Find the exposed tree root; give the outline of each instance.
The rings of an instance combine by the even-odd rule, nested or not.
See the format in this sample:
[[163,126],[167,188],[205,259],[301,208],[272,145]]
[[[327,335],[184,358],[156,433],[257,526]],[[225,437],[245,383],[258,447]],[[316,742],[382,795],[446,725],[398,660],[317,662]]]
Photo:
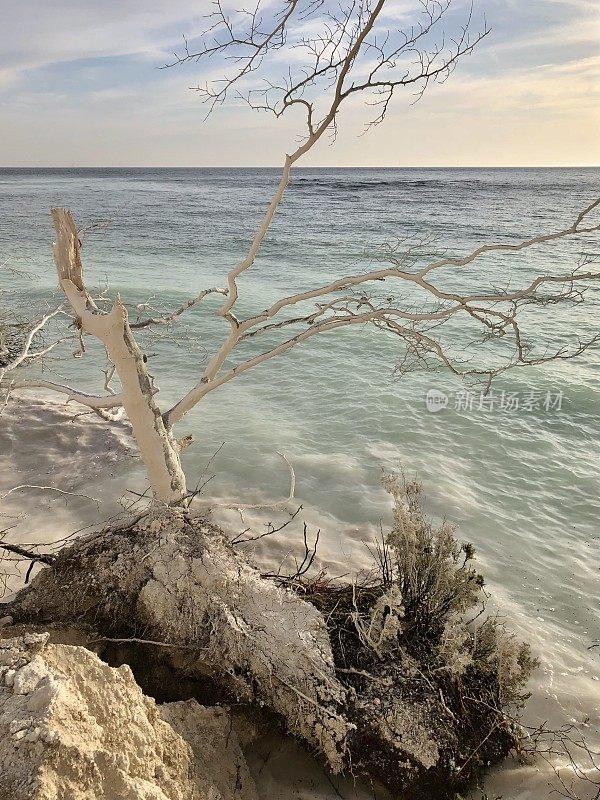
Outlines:
[[335,674],[327,629],[321,614],[290,591],[265,580],[228,541],[222,532],[200,517],[190,517],[180,510],[165,509],[140,521],[133,529],[116,532],[101,532],[77,541],[58,555],[52,569],[43,570],[10,607],[15,621],[43,624],[58,622],[91,625],[101,638],[146,640],[147,644],[136,642],[139,648],[159,649],[152,642],[161,642],[162,657],[188,677],[206,684],[206,688],[238,702],[257,703],[283,716],[289,729],[324,754],[333,770],[341,770],[350,725],[342,714],[347,694]]
[[[205,703],[236,702],[275,713],[290,732],[321,754],[334,772],[345,770],[380,781],[403,798],[451,798],[484,767],[504,757],[519,741],[512,712],[523,700],[522,687],[533,664],[526,650],[504,634],[492,619],[470,630],[463,614],[477,602],[482,582],[469,564],[472,551],[458,546],[449,529],[428,527],[413,497],[404,498],[395,484],[396,525],[384,545],[381,577],[361,587],[296,578],[290,585],[264,578],[213,524],[182,509],[163,509],[135,522],[132,528],[95,533],[70,545],[20,593],[9,609],[16,623],[77,625],[86,632],[87,644],[111,664],[129,663],[144,691],[163,701],[194,697]],[[411,535],[404,542],[402,524]]]
[[[296,587],[322,611],[330,630],[337,676],[348,691],[349,703],[346,714],[357,726],[348,743],[356,773],[379,777],[393,792],[401,792],[401,798],[454,798],[456,792],[473,782],[486,767],[501,760],[518,745],[521,733],[508,710],[519,706],[524,698],[518,691],[529,673],[527,659],[521,656],[519,647],[489,618],[479,629],[478,636],[463,638],[461,643],[468,666],[457,674],[430,642],[406,635],[401,633],[398,644],[379,655],[362,641],[355,624],[356,613],[369,617],[385,589],[380,585],[356,586],[312,585],[309,581]],[[510,664],[514,670],[510,697],[503,695],[500,674]]]

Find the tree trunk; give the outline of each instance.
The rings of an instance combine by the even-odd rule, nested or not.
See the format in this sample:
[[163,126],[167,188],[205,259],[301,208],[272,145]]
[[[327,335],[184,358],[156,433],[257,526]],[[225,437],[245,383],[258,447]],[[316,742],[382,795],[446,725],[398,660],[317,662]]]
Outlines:
[[76,316],[77,325],[82,332],[95,336],[103,343],[114,366],[122,387],[122,404],[128,417],[146,469],[151,488],[156,499],[170,505],[179,504],[186,495],[186,483],[179,456],[180,448],[165,424],[160,410],[154,399],[156,390],[147,369],[145,358],[134,338],[128,323],[127,311],[118,296],[109,314],[101,312],[85,289],[80,256],[80,242],[71,213],[65,209],[52,209],[52,215],[57,236],[54,253],[60,284]]
[[129,328],[126,308],[117,300],[114,307],[122,312],[120,330],[104,340],[109,358],[113,362],[122,387],[123,406],[132,427],[133,434],[146,468],[149,481],[155,498],[170,505],[177,504],[186,496],[186,482],[179,456],[180,448],[169,429],[165,426],[161,412],[154,399],[155,390],[142,353]]

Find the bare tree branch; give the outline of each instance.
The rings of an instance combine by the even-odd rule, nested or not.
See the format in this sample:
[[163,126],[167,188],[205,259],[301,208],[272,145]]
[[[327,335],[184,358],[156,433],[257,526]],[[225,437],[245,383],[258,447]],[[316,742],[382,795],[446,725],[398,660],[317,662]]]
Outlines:
[[67,491],[60,488],[49,486],[30,484],[20,484],[15,486],[0,496],[0,501],[4,500],[14,492],[29,489],[55,492],[67,496],[84,498],[93,501],[98,507],[101,502],[99,499],[85,494]]
[[[581,291],[577,285],[600,280],[600,272],[583,272],[578,269],[559,275],[539,275],[522,289],[465,294],[444,290],[432,282],[429,274],[444,267],[460,267],[469,265],[486,254],[520,251],[553,241],[600,230],[600,225],[582,225],[600,204],[599,198],[585,208],[571,225],[558,231],[531,237],[514,244],[485,244],[462,258],[447,258],[433,262],[416,272],[407,271],[404,267],[404,256],[398,256],[392,249],[386,256],[393,266],[337,279],[329,284],[282,298],[260,314],[242,321],[236,319],[229,337],[206,369],[199,383],[165,415],[170,425],[174,424],[208,393],[250,369],[291,349],[315,335],[351,325],[371,323],[401,337],[412,355],[422,361],[426,354],[435,355],[440,362],[457,374],[491,378],[511,367],[544,363],[553,359],[575,357],[597,341],[598,336],[577,346],[572,352],[558,351],[543,357],[527,358],[517,314],[524,305],[581,300]],[[458,367],[446,353],[440,341],[433,338],[424,326],[448,320],[458,314],[466,314],[485,328],[489,336],[503,336],[511,331],[515,344],[515,357],[496,369],[463,369]],[[266,324],[283,310],[314,299],[320,299],[367,284],[380,283],[392,278],[417,287],[435,304],[417,310],[390,305],[387,299],[380,305],[366,294],[338,296],[304,315]],[[304,326],[305,329],[270,349],[256,355],[221,373],[221,366],[237,347],[246,340],[292,326]],[[546,286],[557,286],[560,290],[552,296],[540,295],[540,289]]]
[[216,293],[223,295],[227,295],[228,289],[213,287],[202,291],[194,298],[181,305],[174,311],[164,316],[154,317],[129,323],[131,329],[140,329],[149,327],[153,325],[166,325],[171,323],[178,317],[186,311],[198,306],[206,296]]
[[123,398],[122,394],[112,394],[104,396],[92,395],[63,384],[41,379],[30,379],[32,380],[13,381],[6,386],[7,391],[23,389],[32,389],[41,388],[50,390],[58,393],[67,395],[67,403],[73,401],[89,407],[93,409],[102,409],[117,408],[123,406]]
[[29,329],[23,340],[19,351],[8,361],[2,366],[0,366],[0,384],[7,373],[16,369],[27,361],[43,357],[65,339],[59,339],[42,349],[32,352],[32,345],[37,334],[45,327],[48,322],[59,314],[64,312],[61,305],[52,311],[46,313],[37,321],[32,324]]

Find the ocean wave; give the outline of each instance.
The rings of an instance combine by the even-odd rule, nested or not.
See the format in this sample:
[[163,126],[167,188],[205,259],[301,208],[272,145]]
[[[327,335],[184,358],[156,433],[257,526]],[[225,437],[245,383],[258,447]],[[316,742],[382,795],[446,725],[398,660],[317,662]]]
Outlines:
[[[293,190],[308,190],[324,188],[331,191],[340,190],[346,191],[369,190],[383,188],[404,188],[408,189],[419,187],[446,187],[450,184],[446,181],[431,179],[405,180],[401,179],[347,181],[301,178],[292,180],[289,187]],[[469,184],[483,183],[480,181],[468,181]]]

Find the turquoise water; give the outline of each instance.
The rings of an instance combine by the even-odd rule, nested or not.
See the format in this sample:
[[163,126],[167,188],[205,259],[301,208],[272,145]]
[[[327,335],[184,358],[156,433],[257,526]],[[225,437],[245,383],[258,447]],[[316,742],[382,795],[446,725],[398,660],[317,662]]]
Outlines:
[[[322,557],[338,575],[368,563],[365,545],[390,512],[379,482],[381,467],[416,472],[423,481],[432,513],[456,521],[461,538],[475,543],[486,574],[513,627],[531,640],[545,662],[537,680],[531,718],[589,718],[592,729],[600,724],[599,648],[587,649],[600,640],[599,475],[600,348],[596,346],[577,359],[505,374],[494,387],[496,394],[538,392],[540,406],[531,410],[479,409],[477,396],[472,411],[454,408],[461,382],[442,371],[393,374],[403,352],[399,340],[376,330],[357,329],[315,338],[214,392],[181,423],[180,433],[192,432],[197,443],[185,456],[192,483],[221,442],[226,442],[213,463],[212,493],[251,502],[287,494],[287,472],[274,451],[283,451],[296,468],[297,494],[310,520],[322,527]],[[170,309],[208,285],[223,285],[226,271],[240,259],[277,182],[279,172],[269,169],[95,170],[0,170],[1,254],[26,272],[7,287],[4,302],[43,306],[54,288],[49,207],[70,206],[80,226],[108,219],[111,223],[83,234],[87,283],[134,304],[148,301],[158,309]],[[443,252],[460,255],[487,241],[514,241],[571,224],[576,213],[599,194],[600,169],[372,169],[330,170],[298,169],[255,266],[240,279],[239,317],[261,310],[278,297],[367,268],[381,257],[381,244],[400,238],[426,238],[421,257],[427,261]],[[218,303],[211,301],[187,316],[174,343],[161,334],[144,342],[166,408],[197,381],[208,356],[226,335],[228,325],[211,314]],[[582,252],[596,253],[599,242],[588,237],[538,248],[519,255],[487,257],[471,267],[440,274],[440,285],[465,289],[524,284],[536,274],[571,271]],[[599,290],[589,290],[587,302],[528,311],[524,326],[541,351],[600,333]],[[62,361],[48,367],[52,372],[91,390],[102,390],[99,365],[93,345],[84,359]],[[456,353],[473,341],[474,328],[454,321],[442,336]],[[424,396],[432,388],[450,395],[448,409],[434,414],[427,410]],[[261,559],[286,553],[290,542],[260,546]],[[486,345],[485,358],[499,359],[503,343]],[[544,409],[545,393],[561,397],[561,408]],[[133,480],[128,463],[124,480]]]

